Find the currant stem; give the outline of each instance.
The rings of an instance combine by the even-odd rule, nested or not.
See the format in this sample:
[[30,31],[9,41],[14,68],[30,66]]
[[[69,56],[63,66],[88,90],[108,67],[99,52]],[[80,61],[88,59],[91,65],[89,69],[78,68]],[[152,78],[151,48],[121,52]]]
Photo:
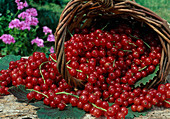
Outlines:
[[130,50],[123,50],[121,51],[128,52],[133,52]]
[[87,78],[89,78],[89,77],[86,73]]
[[165,100],[163,101],[169,104],[170,104],[170,102],[169,102]]
[[[80,98],[78,97],[80,96],[76,95],[63,91],[63,92],[54,93],[57,95],[60,94],[64,94],[73,96],[77,98]],[[103,111],[108,111],[106,109],[99,107],[93,103],[91,103],[93,106]]]
[[135,47],[137,46],[133,43],[128,42],[130,43],[128,44],[135,46]]
[[109,21],[101,30],[103,31],[109,24]]
[[[53,61],[57,63],[57,59],[56,61],[54,58],[52,58],[51,54],[50,57]],[[80,70],[76,69],[77,72],[82,72],[82,70]],[[66,64],[68,64],[72,61],[70,59]],[[67,66],[68,69],[73,69],[71,67]]]
[[93,103],[91,103],[93,106],[101,110],[106,112],[107,110],[103,108],[97,106]]
[[45,80],[41,70],[42,65],[45,65],[43,64],[50,62],[48,61],[44,62],[39,66],[40,73],[44,82],[45,85]]
[[73,96],[77,98],[79,98],[79,96],[72,94],[64,91],[62,92],[55,93],[56,95],[60,94],[64,94]]
[[113,62],[113,68],[115,65],[115,60],[116,62],[115,58]]
[[147,66],[144,67],[138,70],[139,71],[141,71],[147,68]]
[[71,37],[73,37],[72,33],[68,30],[68,34],[69,33]]
[[82,70],[75,69],[77,70],[75,71],[82,72]]
[[151,49],[152,48],[148,45],[150,44],[148,44],[144,41],[142,40],[147,47]]
[[105,100],[109,100],[107,99],[113,96],[113,95],[108,96],[110,97],[105,98]]
[[46,94],[45,96],[45,94],[33,89],[27,89],[25,90],[33,91],[37,93],[41,94],[46,97],[49,98]]
[[71,67],[67,66],[68,69],[73,69]]
[[49,56],[53,61],[57,63],[57,59],[56,61],[50,54]]
[[66,64],[68,64],[72,61],[70,59]]
[[[82,70],[80,70],[76,69],[77,72],[82,72]],[[68,69],[72,69],[72,67],[68,66],[67,67]]]
[[[148,45],[150,44],[148,44],[143,40],[141,39],[144,43],[148,48],[152,48]],[[130,34],[130,36],[136,39],[140,39],[140,38],[134,36]]]
[[[51,54],[50,57],[53,61],[57,63],[57,59],[56,61],[54,58],[52,58]],[[67,65],[68,70],[69,69],[73,69],[71,67]],[[80,70],[76,69],[77,72],[82,72],[82,70]],[[66,64],[68,64],[72,61],[70,59]]]
[[140,39],[139,38],[130,34],[130,36],[136,39]]

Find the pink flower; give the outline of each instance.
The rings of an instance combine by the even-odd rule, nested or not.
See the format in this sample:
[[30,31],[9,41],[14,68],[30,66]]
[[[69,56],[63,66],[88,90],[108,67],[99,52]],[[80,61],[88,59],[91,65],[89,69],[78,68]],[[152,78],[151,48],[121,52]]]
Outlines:
[[24,19],[30,16],[29,13],[25,12],[21,12],[18,16],[18,18],[20,18]]
[[21,2],[17,3],[18,8],[17,6],[18,11],[19,10],[22,10],[24,8],[23,4],[25,3],[22,2]]
[[35,26],[39,23],[38,18],[32,17],[31,24],[29,24]]
[[28,4],[26,0],[23,5],[24,7],[28,7]]
[[19,0],[15,0],[16,3],[19,3],[21,1]]
[[39,23],[38,19],[34,17],[29,16],[25,18],[27,19],[24,21],[28,24],[35,26]]
[[[14,28],[19,28],[21,30],[26,30],[24,29],[30,30],[31,29],[30,24],[31,26],[31,22],[21,21],[19,19],[16,19],[12,20],[9,24],[9,28],[13,29]],[[31,21],[31,20],[30,19],[30,21]]]
[[29,14],[29,15],[34,16],[34,17],[38,15],[37,10],[34,8],[30,8],[25,11]]
[[3,34],[0,38],[1,40],[2,38],[2,41],[6,44],[16,43],[15,42],[15,41],[13,37],[9,34]]
[[15,0],[15,1],[17,4],[17,8],[18,10],[22,10],[24,7],[28,7],[28,4],[26,0],[23,4],[23,2],[20,2],[20,0]]
[[[19,18],[25,19],[25,22],[28,24],[35,26],[39,23],[38,18],[32,16],[35,16],[35,14],[32,14],[32,12],[25,11],[27,12],[23,12],[18,15],[18,19]],[[30,9],[29,11],[32,11],[30,10],[34,11],[34,9]],[[35,8],[35,10],[36,10],[36,9]]]
[[53,46],[52,46],[49,51],[51,52],[49,53],[54,53],[54,49]]
[[52,34],[50,34],[49,36],[48,34],[47,41],[52,42],[56,41],[55,40],[55,36]]
[[46,36],[48,33],[52,34],[52,30],[46,26],[44,26],[43,28],[43,32],[45,33]]
[[25,21],[27,24],[31,24],[32,20],[32,17],[31,16],[27,16],[25,20]]
[[37,36],[37,38],[32,40],[31,42],[32,46],[35,42],[36,43],[38,47],[44,47],[44,43],[43,45],[44,42],[41,38],[40,40]]
[[19,29],[22,30],[26,30],[24,29],[30,30],[31,29],[30,24],[25,22],[26,21],[21,21],[20,24]]
[[16,19],[12,20],[9,24],[9,28],[13,29],[14,28],[19,28],[20,24],[20,20],[19,19]]

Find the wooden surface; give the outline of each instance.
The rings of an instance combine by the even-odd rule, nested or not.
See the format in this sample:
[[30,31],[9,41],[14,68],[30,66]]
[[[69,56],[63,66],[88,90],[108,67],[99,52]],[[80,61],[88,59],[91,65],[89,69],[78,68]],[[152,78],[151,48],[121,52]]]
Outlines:
[[[9,96],[0,97],[0,119],[38,119],[36,114],[36,110],[38,108],[31,105],[27,105],[26,103],[21,103],[16,101],[16,98],[12,95],[7,95]],[[170,119],[170,109],[169,109],[154,107],[151,112],[148,113],[147,116],[143,116],[134,118],[135,119]],[[86,114],[84,118],[83,116],[83,119],[94,119],[96,118],[90,115],[91,114]],[[101,117],[97,119],[106,119],[105,117]]]

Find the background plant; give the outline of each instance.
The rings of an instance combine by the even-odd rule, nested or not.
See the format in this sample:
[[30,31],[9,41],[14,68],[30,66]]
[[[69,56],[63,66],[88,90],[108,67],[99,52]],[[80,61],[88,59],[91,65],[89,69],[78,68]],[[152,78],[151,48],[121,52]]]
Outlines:
[[[54,32],[58,23],[59,18],[61,14],[61,13],[66,5],[69,1],[70,0],[27,0],[27,1],[29,5],[29,7],[33,7],[37,9],[39,16],[38,14],[39,24],[40,27],[47,26],[53,30]],[[17,9],[16,5],[15,0],[1,0],[0,3],[0,14],[1,12],[3,16],[5,15],[6,17],[7,10],[10,10],[10,12],[15,13],[16,13]],[[40,35],[42,32],[41,33],[39,29],[38,31],[38,35]],[[24,0],[20,0],[23,1],[24,3]],[[2,35],[1,33],[0,35]]]
[[170,23],[170,0],[136,0],[137,4],[138,2],[139,4],[144,6],[150,9],[156,13],[160,16],[165,19]]
[[[37,9],[39,15],[38,17],[40,25],[40,27],[44,26],[48,26],[50,28],[54,31],[55,31],[58,24],[59,19],[62,12],[64,8],[69,1],[70,0],[41,0],[37,1],[33,0],[29,0],[29,2],[27,3],[31,4],[29,5]],[[41,32],[40,30],[38,34],[41,34]]]
[[[50,42],[54,42],[54,35],[52,34],[52,30],[47,27],[43,27],[43,32],[45,33],[44,37],[43,35],[41,35],[42,39],[40,39],[37,35],[37,31],[39,27],[38,24],[39,23],[38,18],[36,18],[38,15],[37,10],[33,8],[25,8],[28,7],[28,3],[26,1],[24,2],[20,2],[20,0],[15,0],[15,1],[17,4],[17,8],[18,10],[16,14],[10,13],[10,11],[7,12],[9,15],[1,17],[2,23],[7,23],[4,25],[5,24],[1,24],[2,29],[4,27],[5,27],[4,31],[1,31],[2,35],[3,34],[0,38],[2,40],[1,43],[1,55],[13,54],[18,55],[18,54],[23,56],[23,55],[27,56],[36,51],[41,51],[47,53],[49,53],[49,46]],[[47,47],[44,47],[44,43],[47,43]],[[42,40],[46,38],[47,38],[47,41]],[[53,47],[50,51],[53,52]],[[45,31],[44,29],[46,28],[47,30]]]

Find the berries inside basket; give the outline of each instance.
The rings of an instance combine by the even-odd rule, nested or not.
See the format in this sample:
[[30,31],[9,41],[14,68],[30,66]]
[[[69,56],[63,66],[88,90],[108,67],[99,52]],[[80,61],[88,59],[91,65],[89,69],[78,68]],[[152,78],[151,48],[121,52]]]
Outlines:
[[140,86],[153,87],[165,81],[169,70],[170,58],[170,29],[166,21],[150,10],[138,4],[133,1],[127,0],[71,0],[64,9],[61,15],[58,27],[57,27],[55,35],[56,39],[55,46],[56,46],[57,66],[58,70],[67,82],[74,87],[83,88],[87,82],[95,85],[99,85],[100,88],[105,88],[100,86],[105,82],[111,85],[115,83],[128,84],[135,87]]

